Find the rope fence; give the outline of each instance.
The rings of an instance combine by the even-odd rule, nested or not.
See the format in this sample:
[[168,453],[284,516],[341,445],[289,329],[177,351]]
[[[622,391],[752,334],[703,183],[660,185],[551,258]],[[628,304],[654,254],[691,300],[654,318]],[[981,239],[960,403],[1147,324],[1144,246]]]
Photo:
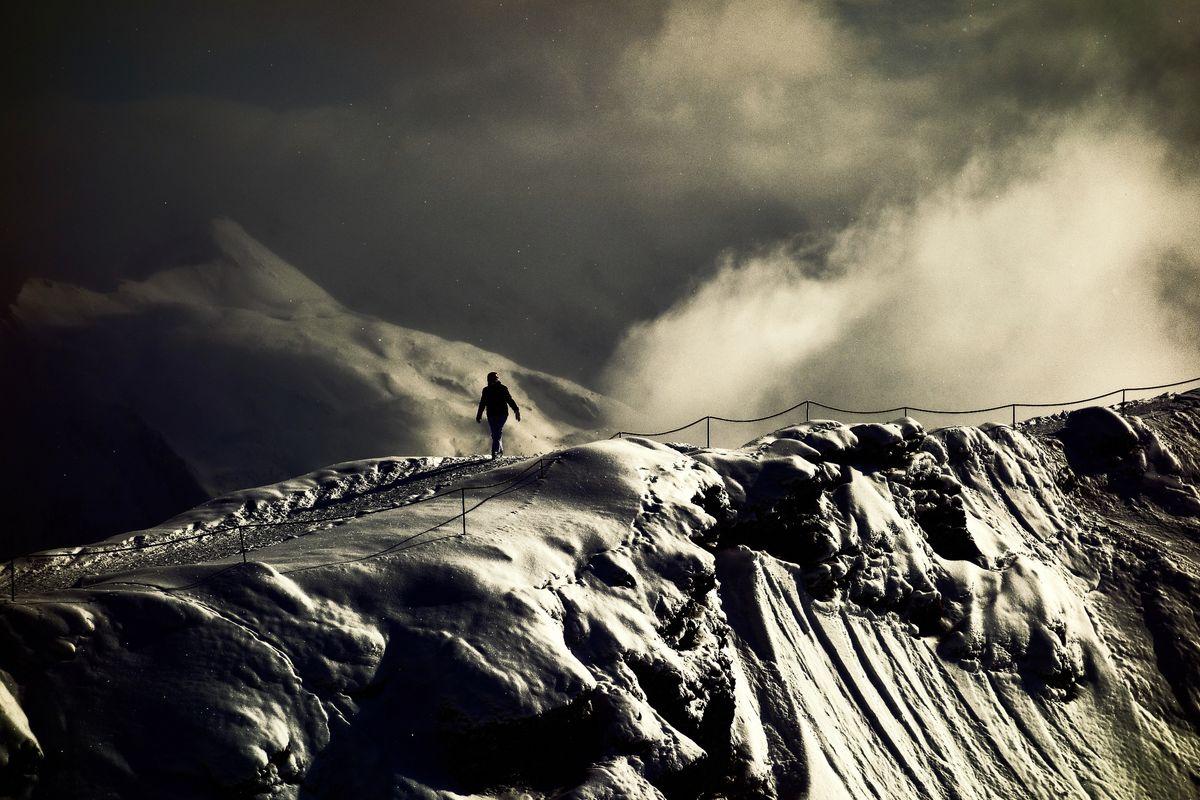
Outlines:
[[653,438],[675,434],[703,424],[705,425],[705,447],[712,447],[712,422],[745,424],[762,423],[804,409],[804,421],[809,423],[813,407],[847,415],[872,416],[900,413],[905,417],[915,413],[958,416],[990,413],[1007,410],[1011,412],[1011,427],[1016,427],[1018,409],[1033,409],[1060,408],[1092,402],[1120,395],[1120,405],[1125,406],[1129,393],[1169,389],[1200,382],[1199,377],[1161,385],[1116,389],[1090,397],[1066,402],[1044,403],[1017,402],[976,409],[931,409],[910,405],[874,410],[857,410],[841,408],[813,400],[805,400],[776,413],[760,417],[744,419],[707,415],[679,427],[664,431],[651,433],[643,432],[617,431],[609,439],[630,436]]
[[[144,544],[96,549],[83,549],[65,553],[39,553],[9,558],[7,566],[10,602],[16,602],[18,594],[18,565],[24,559],[31,568],[34,562],[144,551],[200,540],[224,533],[238,531],[241,563],[247,563],[248,549],[245,536],[247,530],[301,524],[318,526],[295,537],[308,536],[328,528],[319,527],[325,523],[359,518],[389,511],[404,509],[458,494],[460,501],[460,512],[424,530],[410,534],[399,541],[381,550],[353,558],[302,567],[279,573],[286,575],[324,567],[360,562],[406,550],[419,545],[468,535],[467,516],[493,499],[507,495],[540,481],[560,457],[547,458],[539,456],[537,461],[528,465],[513,477],[489,484],[458,486],[398,505],[368,509],[348,514],[337,514],[301,520],[288,519],[259,522],[246,522],[209,529],[193,535]],[[133,581],[102,581],[98,583],[123,583],[149,586],[169,593],[193,588],[225,572],[228,568],[186,586],[166,587]],[[461,519],[461,531],[451,535],[417,542],[419,538],[443,528]],[[467,506],[467,491],[497,490]]]
[[[424,530],[414,533],[379,551],[348,559],[296,568],[280,574],[290,574],[325,567],[359,562],[400,552],[415,546],[468,535],[467,518],[469,514],[491,500],[514,492],[544,478],[546,470],[560,459],[540,457],[515,476],[506,480],[484,485],[460,486],[396,505],[298,520],[291,519],[257,522],[245,522],[208,529],[191,535],[162,541],[96,549],[85,548],[67,553],[40,553],[10,558],[7,565],[10,602],[16,602],[18,595],[18,565],[23,560],[31,566],[37,562],[144,551],[196,541],[224,533],[238,531],[240,561],[245,564],[248,559],[247,530],[302,524],[320,525],[414,506],[459,494],[460,512]],[[805,400],[770,415],[746,419],[707,415],[679,427],[659,432],[617,431],[609,439],[635,436],[651,438],[672,435],[704,423],[705,427],[705,447],[712,447],[712,422],[752,424],[770,421],[804,408],[804,422],[810,421],[812,409],[821,409],[847,415],[870,416],[899,413],[906,417],[914,413],[941,415],[968,415],[1010,410],[1012,426],[1016,426],[1018,409],[1062,408],[1121,395],[1120,405],[1125,406],[1129,393],[1169,389],[1200,382],[1198,377],[1166,384],[1116,389],[1090,397],[1066,402],[1042,403],[1016,402],[976,409],[931,409],[910,405],[874,410],[847,409],[812,400]],[[461,530],[454,534],[432,539],[416,540],[455,522],[461,520]],[[221,574],[224,569],[195,583],[179,587],[164,587],[153,584],[142,584],[170,592],[192,588]],[[497,490],[468,506],[467,491]],[[315,527],[296,536],[311,535],[326,528]]]

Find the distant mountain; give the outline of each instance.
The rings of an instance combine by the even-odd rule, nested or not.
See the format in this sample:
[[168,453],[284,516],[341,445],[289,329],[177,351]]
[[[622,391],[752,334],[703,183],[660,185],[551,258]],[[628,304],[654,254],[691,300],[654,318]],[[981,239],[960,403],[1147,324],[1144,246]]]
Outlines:
[[[597,438],[617,404],[573,383],[520,365],[474,346],[407,329],[345,308],[320,287],[227,219],[212,226],[219,257],[209,263],[171,268],[108,293],[43,281],[30,281],[19,294],[3,347],[17,379],[3,401],[7,418],[15,421],[5,491],[21,492],[33,508],[21,531],[4,545],[12,553],[18,540],[49,547],[149,525],[202,499],[237,488],[271,482],[335,462],[380,455],[450,455],[486,452],[487,430],[473,419],[486,372],[498,370],[523,408],[523,421],[509,423],[505,442],[510,453],[530,453]],[[51,486],[59,472],[70,478],[62,493]],[[131,470],[157,475],[153,480],[132,480]],[[68,492],[74,511],[62,507]]]

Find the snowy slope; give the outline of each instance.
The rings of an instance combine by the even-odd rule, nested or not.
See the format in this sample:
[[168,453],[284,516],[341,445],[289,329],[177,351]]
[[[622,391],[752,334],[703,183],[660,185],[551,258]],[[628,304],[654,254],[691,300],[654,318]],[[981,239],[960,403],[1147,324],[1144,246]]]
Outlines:
[[[852,427],[820,421],[778,431],[739,450],[687,450],[636,439],[591,444],[490,469],[478,462],[390,459],[347,464],[272,487],[236,493],[152,530],[117,538],[21,573],[44,590],[0,607],[0,783],[10,794],[34,797],[563,797],[576,798],[811,797],[964,798],[1037,797],[1184,798],[1200,787],[1200,656],[1197,645],[1200,394],[1131,406],[1124,415],[1096,408],[1014,429],[950,428],[926,434],[914,420]],[[225,547],[227,556],[192,564],[200,546]],[[249,562],[242,564],[236,537],[253,529]],[[104,550],[136,544],[155,548],[105,555]],[[219,532],[231,523],[272,525]]]
[[[149,456],[145,441],[158,439],[181,466],[177,493],[188,496],[191,482],[209,496],[279,480],[338,461],[392,454],[463,454],[483,452],[490,446],[486,426],[473,421],[487,371],[499,370],[524,410],[522,422],[509,424],[506,443],[510,453],[533,453],[597,438],[617,404],[573,383],[529,369],[477,347],[404,328],[346,309],[307,277],[262,246],[232,221],[216,221],[213,235],[219,256],[208,264],[173,268],[106,293],[37,281],[25,285],[12,312],[20,333],[20,366],[9,397],[0,398],[12,418],[26,421],[11,449],[32,459],[52,460],[36,472],[53,476],[68,472],[71,486],[103,485],[108,495],[121,490],[113,476],[149,461],[159,470],[171,470],[170,457]],[[86,433],[54,442],[55,454],[48,458],[45,433],[67,426]],[[56,528],[89,527],[85,502],[80,521],[63,520]],[[21,493],[55,497],[55,486],[30,486]],[[138,435],[105,440],[105,432],[124,430],[139,425]],[[109,454],[107,468],[96,468],[95,452]],[[90,526],[107,535],[129,527]],[[132,523],[140,526],[161,520],[161,516]],[[171,508],[173,514],[197,502]]]

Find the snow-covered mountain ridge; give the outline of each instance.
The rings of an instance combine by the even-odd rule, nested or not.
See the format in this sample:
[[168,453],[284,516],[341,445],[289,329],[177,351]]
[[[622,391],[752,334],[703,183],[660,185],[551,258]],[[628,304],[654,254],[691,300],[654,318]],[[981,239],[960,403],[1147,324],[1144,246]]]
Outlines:
[[[78,588],[48,591],[0,606],[0,784],[10,797],[562,797],[566,798],[827,797],[1192,797],[1200,786],[1200,663],[1196,619],[1200,530],[1200,392],[1114,410],[1091,409],[1013,429],[950,428],[927,433],[913,420],[853,426],[818,421],[777,431],[737,450],[697,450],[636,439],[589,444],[557,452],[541,467],[516,461],[464,477],[448,462],[372,461],[232,496],[152,529],[75,553],[87,576]],[[109,563],[94,552],[137,540],[163,542],[232,521],[291,524],[295,530],[240,555],[194,564]],[[459,494],[405,506],[441,489],[499,483],[515,482],[468,513],[462,537]],[[305,518],[317,507],[347,510],[335,525]]]

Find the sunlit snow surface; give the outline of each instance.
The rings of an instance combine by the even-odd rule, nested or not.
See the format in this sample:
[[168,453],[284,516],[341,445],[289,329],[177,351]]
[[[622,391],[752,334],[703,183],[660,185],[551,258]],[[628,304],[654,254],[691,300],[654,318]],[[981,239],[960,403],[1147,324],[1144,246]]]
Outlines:
[[[1200,789],[1200,663],[1196,626],[1200,396],[1191,394],[1141,405],[1124,415],[1097,409],[1013,429],[950,428],[927,434],[913,421],[851,427],[824,421],[784,429],[737,450],[693,450],[637,439],[590,444],[532,460],[386,459],[350,464],[214,501],[162,526],[29,566],[18,602],[0,606],[0,792],[27,797],[343,797],[798,798],[1193,797]],[[243,565],[239,536],[248,529],[250,554]],[[268,523],[272,526],[220,531],[233,524]]]

